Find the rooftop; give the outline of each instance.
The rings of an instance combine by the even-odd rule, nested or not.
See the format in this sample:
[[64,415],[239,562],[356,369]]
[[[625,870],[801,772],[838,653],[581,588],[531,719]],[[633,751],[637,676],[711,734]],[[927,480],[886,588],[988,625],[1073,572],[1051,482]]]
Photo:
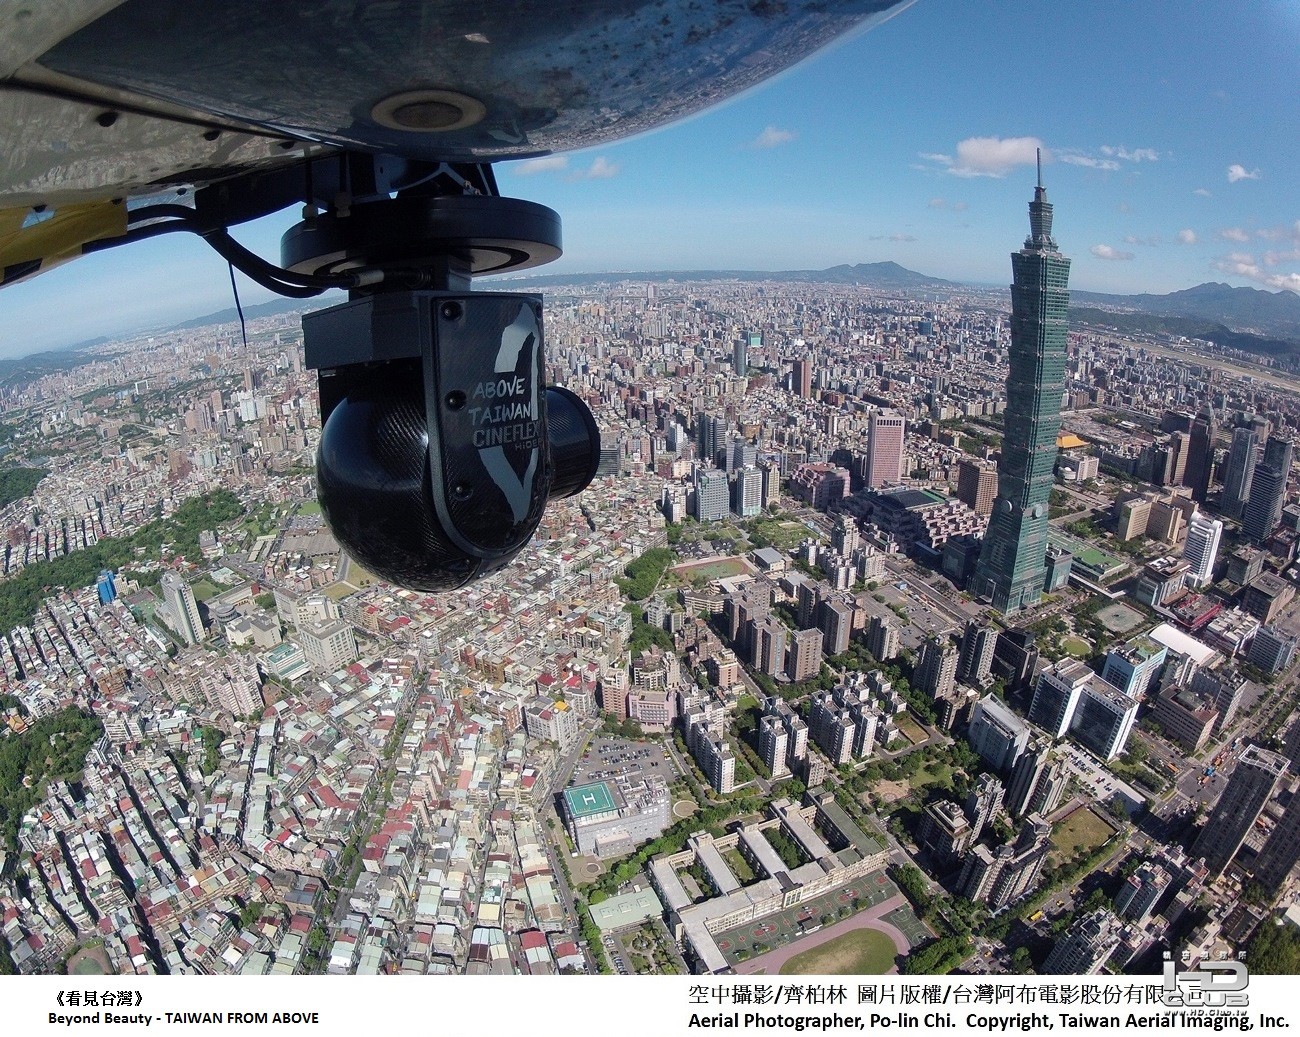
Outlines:
[[570,816],[577,820],[582,818],[615,810],[616,804],[613,794],[605,782],[601,781],[567,788],[563,794]]

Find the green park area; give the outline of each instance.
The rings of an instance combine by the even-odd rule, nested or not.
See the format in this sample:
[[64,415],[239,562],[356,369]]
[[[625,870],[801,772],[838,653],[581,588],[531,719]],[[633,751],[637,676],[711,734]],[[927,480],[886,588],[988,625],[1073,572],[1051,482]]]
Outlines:
[[1061,647],[1065,652],[1074,657],[1080,659],[1084,659],[1088,658],[1092,651],[1091,646],[1088,642],[1076,637],[1071,637],[1067,636],[1061,640]]
[[686,563],[673,567],[673,573],[689,583],[698,580],[709,581],[728,578],[746,574],[753,570],[741,557],[721,557],[697,562]]
[[914,745],[925,740],[927,736],[925,732],[917,722],[907,713],[902,713],[895,718],[901,733]]
[[897,952],[891,939],[883,933],[872,929],[861,929],[847,933],[817,947],[794,956],[785,963],[780,970],[781,975],[883,975],[892,967]]
[[1054,865],[1069,861],[1077,856],[1086,856],[1106,842],[1114,833],[1114,827],[1089,808],[1079,808],[1054,826],[1051,838],[1052,850],[1050,861]]
[[197,601],[206,602],[217,594],[217,589],[213,583],[206,579],[202,579],[192,584],[191,589]]

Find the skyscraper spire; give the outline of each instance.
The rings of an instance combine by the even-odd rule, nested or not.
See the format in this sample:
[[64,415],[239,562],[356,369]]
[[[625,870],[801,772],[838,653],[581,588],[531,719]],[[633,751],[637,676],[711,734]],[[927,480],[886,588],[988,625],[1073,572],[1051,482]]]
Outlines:
[[1053,214],[1052,205],[1047,201],[1045,189],[1042,183],[1041,160],[1041,149],[1036,149],[1037,181],[1033,200],[1029,205],[1031,229],[1031,236],[1025,240],[1025,249],[1040,252],[1057,252],[1057,246],[1051,235]]

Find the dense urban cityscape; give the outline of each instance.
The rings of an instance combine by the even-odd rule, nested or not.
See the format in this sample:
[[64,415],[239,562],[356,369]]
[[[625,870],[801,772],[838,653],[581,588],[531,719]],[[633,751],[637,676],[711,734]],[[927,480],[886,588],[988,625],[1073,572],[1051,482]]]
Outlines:
[[295,313],[202,326],[93,347],[64,369],[12,381],[0,393],[4,457],[0,664],[0,902],[7,971],[93,974],[1016,973],[1155,972],[1166,947],[1193,961],[1255,947],[1254,968],[1294,952],[1290,875],[1300,856],[1300,724],[1293,724],[1300,510],[1290,489],[1300,398],[1294,377],[1267,359],[1197,341],[1066,322],[1067,275],[1040,185],[1011,294],[936,282],[910,287],[752,280],[574,281],[546,292],[550,379],[584,398],[602,425],[601,473],[583,495],[552,505],[534,542],[512,567],[449,595],[425,595],[384,585],[341,553],[314,498],[319,409]]

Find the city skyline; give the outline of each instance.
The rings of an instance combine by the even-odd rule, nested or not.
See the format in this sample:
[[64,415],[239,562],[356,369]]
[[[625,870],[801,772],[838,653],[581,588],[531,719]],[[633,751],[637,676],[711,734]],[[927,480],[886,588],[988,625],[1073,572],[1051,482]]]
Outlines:
[[[1015,174],[1031,167],[1036,146],[1045,149],[1046,183],[1072,214],[1061,234],[1076,243],[1075,286],[1083,290],[1160,293],[1214,280],[1272,290],[1300,286],[1300,227],[1287,172],[1298,166],[1294,111],[1273,104],[1295,79],[1296,59],[1284,42],[1300,32],[1300,6],[1288,0],[1253,3],[1226,22],[1209,11],[1172,4],[1038,9],[1012,3],[972,13],[951,0],[921,0],[872,31],[850,39],[720,109],[615,146],[497,166],[502,193],[550,204],[565,220],[566,255],[548,273],[681,269],[819,269],[843,263],[892,260],[928,275],[977,284],[1006,285],[996,262],[1017,191]],[[18,355],[170,323],[230,306],[228,271],[200,242],[179,236],[83,259],[0,293],[0,355]],[[1038,104],[1027,114],[1017,78],[1004,75],[1022,52],[1047,52],[1057,40],[1069,40],[1069,65],[1033,76]],[[291,216],[282,214],[236,230],[241,240],[272,259]],[[243,280],[242,301],[261,302],[267,293]],[[958,91],[976,104],[952,104],[948,95]]]

